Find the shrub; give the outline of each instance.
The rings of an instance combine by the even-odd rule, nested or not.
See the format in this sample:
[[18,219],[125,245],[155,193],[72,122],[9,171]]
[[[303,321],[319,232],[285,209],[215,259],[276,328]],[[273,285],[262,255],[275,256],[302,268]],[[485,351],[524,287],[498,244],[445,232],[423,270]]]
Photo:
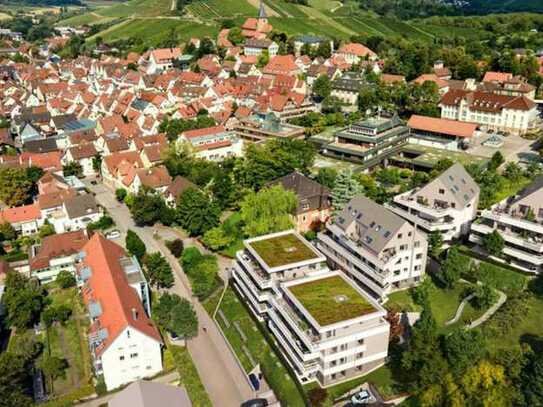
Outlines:
[[115,194],[117,201],[122,202],[123,202],[127,195],[127,193],[126,189],[122,188],[120,188],[115,191]]
[[166,242],[166,246],[175,257],[178,258],[182,255],[184,248],[183,240],[181,239],[175,239]]
[[73,274],[66,270],[63,270],[58,273],[56,280],[59,287],[65,289],[70,287],[74,287],[76,284],[76,280]]
[[483,332],[485,336],[490,338],[509,334],[523,319],[523,317],[530,309],[530,296],[526,294],[521,294],[514,297],[510,297],[490,319],[483,326]]

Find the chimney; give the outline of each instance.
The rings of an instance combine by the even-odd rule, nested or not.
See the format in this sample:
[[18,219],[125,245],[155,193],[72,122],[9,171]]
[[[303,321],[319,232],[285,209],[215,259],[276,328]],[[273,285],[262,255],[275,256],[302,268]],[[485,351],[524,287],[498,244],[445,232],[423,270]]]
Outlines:
[[137,320],[138,318],[138,313],[136,309],[134,308],[131,309],[132,312],[132,316],[133,320]]

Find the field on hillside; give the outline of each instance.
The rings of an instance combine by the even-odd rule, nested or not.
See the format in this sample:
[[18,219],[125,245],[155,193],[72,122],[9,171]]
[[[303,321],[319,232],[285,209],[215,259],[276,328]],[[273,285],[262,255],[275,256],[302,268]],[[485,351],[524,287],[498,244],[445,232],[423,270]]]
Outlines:
[[[173,28],[180,42],[184,42],[193,37],[216,36],[218,32],[218,27],[199,24],[189,20],[151,18],[145,19],[134,18],[126,20],[119,24],[113,26],[97,34],[102,37],[104,41],[112,41],[131,38],[140,39],[142,43],[149,46],[153,46],[166,40],[171,34]],[[93,37],[89,38],[92,42]]]
[[[101,24],[119,20],[112,26],[97,34],[108,41],[132,37],[141,38],[146,45],[153,46],[168,36],[173,27],[181,41],[194,36],[215,35],[224,19],[231,19],[239,26],[245,18],[257,15],[258,0],[196,0],[186,7],[186,17],[178,17],[170,10],[172,0],[131,0],[105,7],[103,3],[94,4],[95,8],[88,12],[59,22],[59,25]],[[411,21],[402,21],[388,17],[382,17],[373,13],[361,11],[356,2],[347,0],[343,4],[336,0],[309,0],[310,7],[279,0],[264,0],[271,23],[277,31],[282,31],[290,35],[311,34],[346,40],[355,35],[363,34],[405,38],[431,42],[438,37],[462,36],[469,40],[484,37],[486,32],[468,28],[437,26],[423,20]]]

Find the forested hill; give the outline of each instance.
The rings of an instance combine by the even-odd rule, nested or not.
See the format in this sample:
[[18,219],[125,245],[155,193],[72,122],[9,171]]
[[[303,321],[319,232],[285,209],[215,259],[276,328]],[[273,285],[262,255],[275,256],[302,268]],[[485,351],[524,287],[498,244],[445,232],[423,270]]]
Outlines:
[[83,1],[79,0],[0,0],[0,6],[3,4],[9,5],[26,6],[71,6],[76,5],[74,6],[79,6],[83,5]]
[[402,19],[410,18],[425,17],[437,15],[462,15],[519,12],[543,12],[543,0],[358,0],[362,8],[373,11],[381,15],[392,15]]

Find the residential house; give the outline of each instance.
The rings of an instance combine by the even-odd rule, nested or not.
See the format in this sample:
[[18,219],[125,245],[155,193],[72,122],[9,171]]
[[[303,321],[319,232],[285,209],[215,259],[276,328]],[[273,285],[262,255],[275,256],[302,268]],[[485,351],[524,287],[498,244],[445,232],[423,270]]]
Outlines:
[[328,259],[329,264],[342,270],[344,273],[376,298],[385,300],[391,292],[416,285],[423,279],[426,267],[427,241],[424,234],[408,222],[384,207],[361,195],[354,198],[337,214],[332,222],[327,224],[325,231],[318,234],[317,247]]
[[471,223],[477,216],[480,188],[460,163],[456,163],[436,178],[424,186],[396,195],[390,204],[384,205],[390,210],[416,226],[427,234],[438,232],[442,237],[444,242],[448,243],[453,240],[469,234]]
[[334,50],[333,41],[328,39],[316,36],[310,35],[301,35],[294,38],[294,50],[297,55],[301,55],[302,49],[307,48],[311,51],[316,51],[319,47],[327,45],[330,47],[330,51],[333,52]]
[[61,160],[63,165],[64,166],[72,162],[77,162],[82,167],[82,171],[84,176],[91,176],[96,174],[94,167],[93,160],[97,155],[98,153],[93,143],[86,143],[71,147],[66,150],[64,155]]
[[182,387],[162,383],[143,380],[139,380],[130,384],[124,389],[113,396],[108,402],[108,407],[124,407],[128,406],[135,407],[154,407],[158,405],[162,407],[191,407],[192,404],[186,390]]
[[330,190],[317,182],[297,172],[293,172],[272,182],[271,185],[282,185],[284,189],[295,193],[298,200],[298,204],[295,212],[296,226],[296,230],[301,233],[316,229],[327,222],[331,215],[331,201]]
[[58,274],[62,271],[66,271],[75,275],[76,267],[76,262],[83,247],[88,241],[86,231],[82,230],[51,235],[44,238],[40,244],[31,247],[29,260],[30,276],[38,279],[42,283],[47,283],[55,280]]
[[263,320],[273,336],[284,358],[290,366],[301,384],[316,382],[323,387],[364,375],[383,365],[387,356],[389,329],[384,308],[346,275],[337,271],[330,271],[326,265],[326,258],[295,231],[286,231],[244,241],[244,249],[237,253],[233,269],[234,286],[248,306],[258,319]]
[[333,80],[331,86],[331,96],[343,103],[350,106],[354,106],[357,104],[358,98],[361,88],[365,85],[365,81],[359,72],[345,72],[339,77]]
[[124,151],[126,152],[115,153],[104,157],[101,166],[101,172],[104,183],[108,186],[114,188],[124,188],[125,183],[122,180],[131,173],[131,168],[140,169],[145,167],[137,151]]
[[128,175],[123,180],[123,187],[127,189],[127,191],[134,194],[138,194],[142,187],[146,187],[159,193],[164,193],[173,182],[165,166],[161,166],[149,168],[143,168],[137,169],[132,167]]
[[233,129],[238,136],[249,142],[257,142],[272,138],[291,138],[296,139],[304,137],[304,127],[283,123],[274,113],[269,113],[265,115],[253,115],[245,117],[240,117],[234,125]]
[[377,60],[377,54],[365,46],[361,44],[357,43],[348,43],[343,45],[342,45],[336,53],[339,57],[340,56],[345,59],[346,62],[350,64],[357,64],[364,60]]
[[40,227],[43,225],[43,221],[39,207],[35,202],[33,204],[10,208],[3,209],[0,213],[0,221],[10,223],[16,232],[24,236],[33,234],[38,232]]
[[161,49],[156,49],[150,52],[149,59],[149,63],[147,69],[147,74],[155,74],[173,67],[174,61],[178,59],[182,55],[181,48],[163,48]]
[[185,178],[180,176],[176,176],[171,184],[164,193],[165,200],[167,204],[171,207],[175,207],[178,199],[182,194],[185,191],[190,188],[198,189],[198,186],[194,184],[189,180]]
[[147,377],[151,377],[162,371],[162,361],[161,348],[163,343],[159,331],[150,318],[150,294],[148,285],[137,259],[129,256],[123,248],[96,232],[81,251],[81,261],[78,265],[78,277],[84,302],[88,310],[90,321],[88,337],[95,373],[103,377],[107,390],[112,390],[129,383]]
[[267,39],[261,39],[251,38],[245,41],[244,48],[244,54],[250,56],[260,56],[265,50],[270,57],[274,57],[278,53],[279,47],[274,41]]

